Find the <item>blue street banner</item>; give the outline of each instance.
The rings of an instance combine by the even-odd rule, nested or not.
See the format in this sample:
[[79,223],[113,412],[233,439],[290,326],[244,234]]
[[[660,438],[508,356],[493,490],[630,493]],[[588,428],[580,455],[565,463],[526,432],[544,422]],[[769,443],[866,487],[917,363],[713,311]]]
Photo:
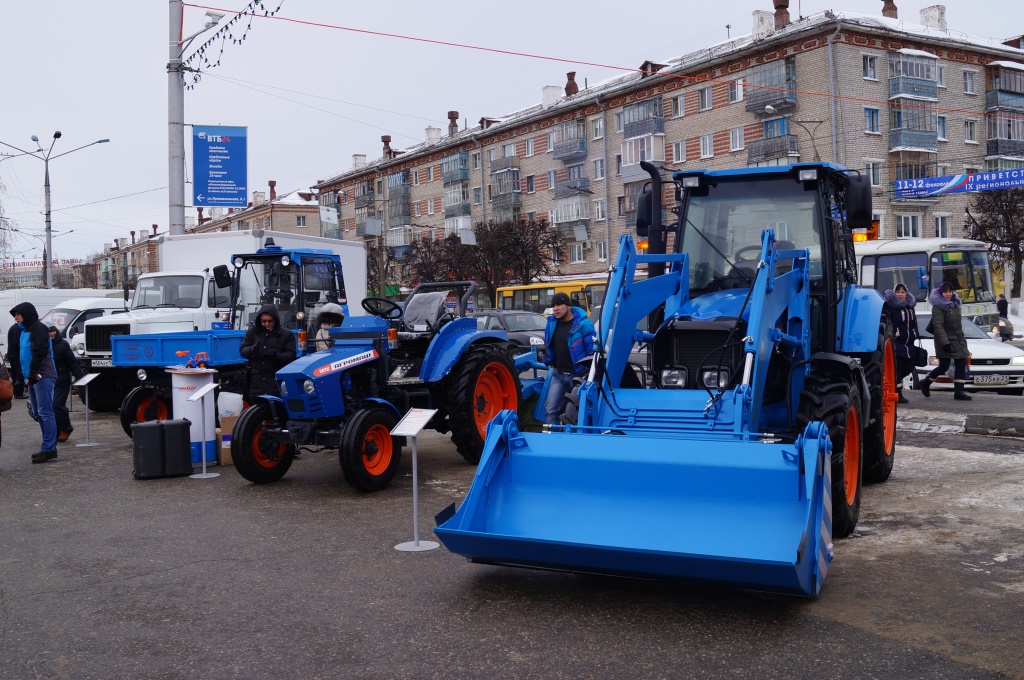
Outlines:
[[899,180],[894,183],[895,198],[914,198],[935,196],[954,193],[975,192],[1024,187],[1024,169],[1007,170],[905,180]]
[[199,207],[247,207],[247,127],[209,126],[194,125],[193,130],[193,205]]

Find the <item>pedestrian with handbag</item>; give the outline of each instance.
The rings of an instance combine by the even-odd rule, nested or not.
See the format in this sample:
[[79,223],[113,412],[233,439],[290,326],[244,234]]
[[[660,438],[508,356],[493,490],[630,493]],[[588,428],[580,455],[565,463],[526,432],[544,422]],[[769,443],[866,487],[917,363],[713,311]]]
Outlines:
[[924,397],[930,397],[930,384],[947,371],[952,361],[954,365],[954,400],[972,400],[965,390],[966,376],[966,362],[969,352],[961,321],[961,299],[949,282],[943,282],[940,287],[934,289],[928,297],[932,307],[932,318],[931,323],[935,347],[939,365],[918,383]]
[[903,283],[899,283],[892,289],[885,291],[884,296],[888,309],[889,318],[893,329],[894,351],[896,362],[896,383],[898,398],[898,403],[905,404],[909,402],[904,395],[902,381],[914,371],[917,348],[915,344],[919,337],[916,314],[914,310],[917,301],[914,295],[910,294]]

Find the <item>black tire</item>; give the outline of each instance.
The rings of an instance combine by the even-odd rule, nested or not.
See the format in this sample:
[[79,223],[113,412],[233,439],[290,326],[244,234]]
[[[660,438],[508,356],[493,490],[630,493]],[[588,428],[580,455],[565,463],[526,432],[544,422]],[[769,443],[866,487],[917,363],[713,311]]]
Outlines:
[[294,448],[283,443],[273,443],[263,432],[264,422],[272,420],[272,411],[268,404],[262,402],[254,405],[244,411],[235,425],[231,445],[231,453],[235,467],[241,476],[253,483],[260,484],[275,482],[281,479],[290,467],[294,456]]
[[397,472],[401,459],[400,439],[389,434],[399,421],[392,412],[379,406],[359,411],[348,421],[344,429],[339,450],[339,460],[344,477],[353,488],[362,492],[374,492],[388,487]]
[[135,388],[126,396],[121,404],[119,416],[121,425],[127,436],[132,437],[131,423],[167,420],[172,417],[172,406],[166,399],[154,397],[152,388],[140,386]]
[[478,463],[482,454],[487,423],[503,409],[519,412],[522,388],[512,360],[502,346],[493,344],[471,345],[453,369],[448,382],[449,420],[452,432],[452,440],[460,454],[470,463]]
[[[820,421],[826,424],[832,446],[831,457],[832,485],[832,514],[833,536],[838,539],[848,536],[858,523],[861,500],[863,460],[861,405],[860,389],[852,378],[839,372],[823,371],[819,373],[813,372],[806,377],[797,418],[802,430],[810,421]],[[847,446],[848,442],[857,448],[848,457]],[[849,420],[855,420],[856,426],[851,430],[848,426]]]
[[896,392],[896,365],[892,324],[884,314],[879,324],[877,349],[871,353],[856,355],[861,359],[868,385],[871,402],[867,425],[864,429],[863,444],[864,455],[863,472],[864,483],[878,483],[886,481],[890,476],[894,462],[898,396]]

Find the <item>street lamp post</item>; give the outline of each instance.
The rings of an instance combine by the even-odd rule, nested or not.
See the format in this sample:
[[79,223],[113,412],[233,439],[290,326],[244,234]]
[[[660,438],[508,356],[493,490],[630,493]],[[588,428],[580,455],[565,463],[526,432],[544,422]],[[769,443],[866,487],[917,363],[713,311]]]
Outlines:
[[45,166],[44,185],[45,233],[45,251],[43,260],[45,288],[52,288],[52,267],[51,262],[53,256],[51,222],[51,188],[49,172],[49,162],[55,159],[96,144],[107,143],[110,139],[101,139],[93,142],[56,155],[51,155],[56,142],[63,134],[56,130],[53,134],[53,140],[48,150],[44,151],[39,144],[39,139],[35,134],[31,138],[38,146],[36,152],[26,151],[5,142],[0,143],[21,152],[21,155],[28,155],[43,161]]
[[[785,114],[781,114],[776,108],[769,104],[765,106],[765,112],[770,115],[779,115],[784,119],[799,126],[806,131],[811,141],[814,154],[814,162],[820,162],[821,158],[816,144],[815,133],[817,129],[826,120],[814,120],[798,121]],[[813,130],[808,128],[807,124],[815,125]]]

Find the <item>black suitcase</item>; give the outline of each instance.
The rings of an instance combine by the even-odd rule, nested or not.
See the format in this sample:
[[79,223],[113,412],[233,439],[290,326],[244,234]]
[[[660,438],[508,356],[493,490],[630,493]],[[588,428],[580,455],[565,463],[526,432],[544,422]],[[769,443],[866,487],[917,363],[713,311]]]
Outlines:
[[164,474],[169,477],[188,475],[192,474],[193,468],[190,438],[190,421],[186,419],[163,421],[164,469]]
[[165,476],[164,453],[164,439],[162,423],[155,422],[132,423],[132,427],[133,476],[138,479],[153,479]]

